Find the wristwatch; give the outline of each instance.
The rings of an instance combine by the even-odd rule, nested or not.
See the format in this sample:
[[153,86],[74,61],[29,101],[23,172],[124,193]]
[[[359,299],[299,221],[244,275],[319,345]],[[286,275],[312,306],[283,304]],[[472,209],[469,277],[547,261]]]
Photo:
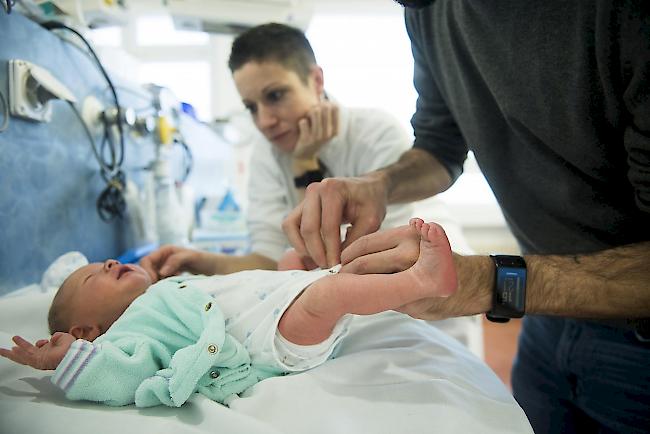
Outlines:
[[512,318],[521,318],[525,312],[526,284],[527,271],[525,260],[520,256],[498,255],[490,255],[495,265],[495,278],[494,283],[492,309],[486,314],[487,319],[494,322],[499,322],[503,323],[507,322]]

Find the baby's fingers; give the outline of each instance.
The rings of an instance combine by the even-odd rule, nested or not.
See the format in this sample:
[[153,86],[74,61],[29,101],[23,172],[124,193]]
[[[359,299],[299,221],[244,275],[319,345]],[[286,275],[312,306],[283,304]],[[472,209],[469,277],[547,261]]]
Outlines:
[[45,345],[49,342],[47,339],[41,339],[34,343],[34,345],[39,348],[40,348]]
[[20,336],[14,336],[12,339],[13,341],[18,347],[26,349],[32,348],[33,346],[31,343]]
[[18,347],[13,347],[11,351],[0,347],[0,356],[7,358],[17,363],[28,365],[27,356],[26,351]]

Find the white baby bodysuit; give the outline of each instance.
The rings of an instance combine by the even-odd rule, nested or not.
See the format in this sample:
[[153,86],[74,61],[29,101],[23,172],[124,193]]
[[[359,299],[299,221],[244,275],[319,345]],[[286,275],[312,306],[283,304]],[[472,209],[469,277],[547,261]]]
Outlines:
[[226,331],[241,342],[250,353],[252,362],[263,365],[279,365],[287,371],[300,371],[316,367],[331,356],[337,345],[347,333],[352,315],[346,315],[338,322],[329,338],[317,345],[305,346],[293,344],[282,337],[277,328],[281,316],[291,303],[307,286],[324,276],[337,273],[341,266],[337,266],[330,269],[309,271],[296,270],[280,271],[252,270],[225,275],[188,277],[192,285],[213,296],[224,315]]

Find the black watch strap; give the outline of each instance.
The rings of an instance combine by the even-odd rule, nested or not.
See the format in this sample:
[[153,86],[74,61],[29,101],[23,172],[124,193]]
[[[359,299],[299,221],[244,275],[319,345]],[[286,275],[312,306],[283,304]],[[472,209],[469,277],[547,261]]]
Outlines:
[[493,291],[493,298],[492,309],[486,313],[487,319],[494,322],[508,322],[510,318],[521,318],[525,312],[526,286],[527,272],[525,260],[520,256],[498,255],[490,255],[495,265],[495,277]]

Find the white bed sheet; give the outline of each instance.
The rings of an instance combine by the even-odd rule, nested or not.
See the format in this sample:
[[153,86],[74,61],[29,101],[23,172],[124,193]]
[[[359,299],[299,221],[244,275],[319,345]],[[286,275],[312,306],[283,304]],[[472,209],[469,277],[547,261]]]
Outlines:
[[[459,343],[428,324],[397,313],[389,312],[369,317],[356,317],[337,357],[316,369],[295,375],[268,379],[254,386],[228,408],[196,394],[180,409],[161,407],[140,410],[133,406],[114,408],[92,403],[68,401],[50,382],[51,373],[31,369],[0,358],[0,432],[13,434],[56,433],[195,433],[261,434],[266,433],[326,434],[345,433],[533,433],[525,415],[502,383],[486,365]],[[52,292],[0,298],[0,346],[9,347],[12,334],[20,334],[33,340],[47,335],[45,320]]]

